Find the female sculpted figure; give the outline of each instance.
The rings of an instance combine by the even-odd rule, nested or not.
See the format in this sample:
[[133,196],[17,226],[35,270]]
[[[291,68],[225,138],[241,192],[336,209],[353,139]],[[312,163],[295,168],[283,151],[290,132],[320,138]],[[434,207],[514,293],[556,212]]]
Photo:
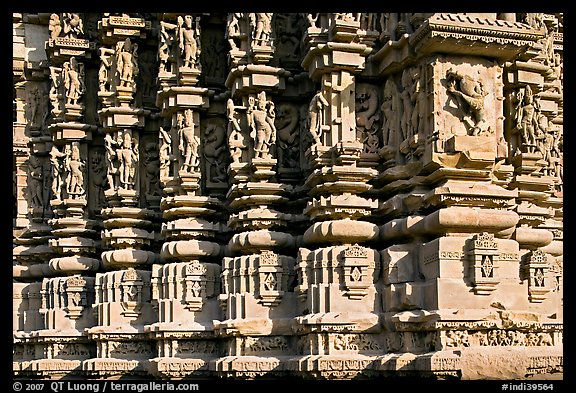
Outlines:
[[170,163],[172,159],[172,140],[168,132],[164,128],[160,127],[160,134],[159,139],[160,143],[159,154],[160,165],[159,169],[160,173],[160,178],[163,179],[169,177],[170,169]]
[[200,144],[200,140],[198,136],[194,135],[194,129],[193,112],[191,109],[187,109],[184,114],[185,116],[183,127],[180,128],[179,132],[180,136],[179,149],[184,157],[184,160],[182,168],[185,171],[190,172],[196,169],[199,164],[199,160],[198,149]]
[[520,101],[518,105],[516,116],[516,128],[520,133],[523,143],[529,152],[533,152],[536,144],[536,133],[537,123],[536,108],[534,104],[532,89],[527,84],[525,92],[520,94]]
[[316,144],[321,144],[320,138],[322,134],[323,116],[324,107],[328,107],[330,105],[324,97],[322,91],[318,91],[312,99],[309,105],[309,130]]
[[120,165],[119,169],[120,173],[120,183],[123,188],[132,190],[135,183],[135,171],[138,159],[138,148],[136,142],[134,145],[129,131],[125,131],[122,137],[122,146],[117,152]]
[[[254,148],[255,152],[255,158],[270,158],[269,150],[270,144],[275,143],[276,135],[276,129],[274,123],[275,116],[272,102],[267,102],[265,92],[260,92],[258,96],[256,108],[248,111],[248,123],[252,129],[251,136],[255,140],[255,144]],[[269,108],[268,111],[266,108],[268,103]]]
[[234,163],[239,163],[242,155],[242,149],[246,148],[240,126],[236,117],[235,105],[233,101],[230,97],[227,102],[228,133],[228,141],[230,152],[231,157]]
[[84,162],[81,160],[79,146],[77,142],[72,143],[72,148],[70,158],[67,163],[69,173],[67,190],[69,195],[73,197],[78,197],[84,194],[84,173],[83,173],[85,166]]

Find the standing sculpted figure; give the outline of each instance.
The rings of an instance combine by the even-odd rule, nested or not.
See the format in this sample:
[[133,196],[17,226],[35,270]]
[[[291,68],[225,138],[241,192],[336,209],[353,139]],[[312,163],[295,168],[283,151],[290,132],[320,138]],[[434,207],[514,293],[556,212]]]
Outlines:
[[403,71],[401,79],[403,88],[401,94],[403,109],[401,119],[401,126],[402,138],[405,139],[410,138],[413,134],[411,118],[414,110],[415,86],[414,79],[412,73],[412,69],[407,68]]
[[174,33],[177,27],[176,25],[172,24],[162,21],[160,21],[160,35],[158,55],[159,61],[159,72],[172,72],[171,64],[172,62],[174,41],[175,41]]
[[204,143],[204,147],[203,151],[206,164],[206,170],[207,180],[216,183],[224,182],[226,179],[226,171],[224,165],[224,153],[226,148],[225,141],[225,131],[223,127],[220,123],[211,122],[207,124],[204,134],[205,136]]
[[67,189],[68,195],[73,198],[82,196],[85,192],[84,185],[84,176],[85,164],[80,156],[79,142],[73,142],[71,150],[69,157],[66,161],[66,165],[69,172],[69,176],[67,178]]
[[239,163],[241,159],[242,155],[242,150],[246,148],[243,135],[237,118],[235,107],[233,100],[230,97],[227,101],[227,105],[228,131],[227,130],[228,138],[228,143],[231,157],[234,163]]
[[110,88],[111,78],[110,71],[112,64],[112,57],[115,52],[111,49],[99,47],[100,53],[100,61],[101,59],[100,67],[98,72],[99,90],[100,92],[108,91]]
[[412,125],[411,129],[414,134],[419,134],[423,135],[425,130],[424,130],[426,114],[427,102],[427,98],[425,88],[424,69],[422,69],[414,73],[414,107],[412,112],[411,123]]
[[39,158],[35,155],[30,155],[28,162],[29,176],[27,184],[27,189],[29,197],[29,203],[32,208],[44,208],[43,189],[43,167],[42,163]]
[[116,46],[116,53],[117,71],[119,75],[120,82],[120,86],[129,87],[134,83],[134,77],[138,75],[139,71],[137,60],[137,54],[138,44],[132,44],[129,38],[127,38],[123,41],[119,41]]
[[198,151],[200,143],[199,137],[194,134],[195,125],[193,119],[193,111],[190,109],[186,109],[184,113],[184,120],[182,125],[179,129],[179,150],[184,158],[182,168],[186,172],[196,171],[199,164],[199,156]]
[[315,95],[310,102],[309,107],[309,130],[316,144],[320,145],[322,143],[320,139],[322,134],[323,117],[324,107],[328,107],[329,105],[328,101],[324,97],[322,91],[318,91]]
[[106,133],[104,138],[105,148],[105,159],[107,170],[107,182],[112,190],[116,190],[118,187],[118,182],[114,180],[115,176],[117,175],[118,171],[114,164],[115,158],[117,157],[116,148],[119,144],[117,141],[113,140],[110,133]]
[[243,13],[229,13],[228,18],[226,32],[226,37],[229,43],[232,50],[239,50],[236,40],[241,40],[241,33],[240,20],[242,20],[244,15]]
[[267,44],[270,39],[271,29],[272,13],[257,13],[253,14],[250,14],[250,17],[252,29],[252,38],[254,41],[255,45],[262,46]]
[[79,70],[79,65],[74,57],[71,57],[69,62],[65,62],[63,66],[64,82],[65,89],[66,93],[66,103],[70,105],[77,105],[79,99],[83,94],[85,89],[82,76]]
[[255,108],[249,108],[247,115],[248,117],[248,123],[252,130],[250,135],[255,141],[254,149],[255,153],[255,158],[271,158],[269,151],[271,146],[276,140],[276,129],[274,124],[275,114],[273,101],[268,102],[266,99],[266,93],[262,91],[259,93]]
[[401,106],[398,90],[392,78],[388,78],[385,84],[381,108],[384,117],[382,129],[383,137],[383,145],[385,146],[397,143],[396,133],[398,132],[399,124],[400,104]]
[[59,151],[57,147],[53,145],[50,152],[50,159],[52,179],[52,184],[51,188],[52,192],[52,197],[55,199],[60,199],[61,197],[62,185],[64,184],[62,163],[59,160],[66,156],[66,154]]
[[472,131],[471,135],[477,135],[481,132],[486,131],[484,128],[485,122],[485,118],[484,97],[488,94],[484,89],[481,81],[473,79],[471,76],[462,74],[450,68],[446,74],[446,78],[448,85],[447,91],[455,97],[459,108],[464,114],[462,120]]
[[528,152],[533,152],[536,144],[536,129],[538,126],[535,106],[531,87],[527,85],[523,93],[521,89],[518,96],[519,102],[517,106],[516,119],[516,128],[519,132],[523,143],[527,149]]
[[159,158],[160,162],[159,166],[160,176],[160,180],[169,177],[170,173],[170,164],[173,159],[172,150],[172,139],[169,134],[164,128],[160,127],[160,131],[159,140],[160,144],[159,151]]
[[179,42],[179,47],[182,55],[183,67],[188,68],[196,67],[199,53],[199,43],[197,40],[199,39],[198,22],[194,28],[191,15],[186,15],[183,19],[180,15],[178,18]]
[[125,130],[122,136],[121,147],[117,149],[117,153],[120,165],[119,167],[120,177],[120,185],[125,189],[134,189],[136,174],[136,168],[138,163],[139,155],[137,142],[133,139],[129,130]]

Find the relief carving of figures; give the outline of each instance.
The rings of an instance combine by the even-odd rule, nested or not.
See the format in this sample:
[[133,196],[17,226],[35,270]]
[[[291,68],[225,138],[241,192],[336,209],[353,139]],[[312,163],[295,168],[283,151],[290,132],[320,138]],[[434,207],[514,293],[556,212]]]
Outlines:
[[250,105],[247,112],[247,116],[248,124],[251,130],[250,136],[254,139],[254,146],[255,158],[263,158],[267,159],[271,158],[270,152],[270,148],[276,141],[276,129],[274,124],[275,114],[274,103],[266,99],[266,93],[262,91],[259,94],[254,105]]
[[119,86],[126,87],[132,87],[134,83],[134,78],[139,74],[139,70],[137,58],[138,57],[137,52],[138,46],[136,43],[132,43],[130,39],[127,38],[123,41],[118,41],[116,45],[116,64],[119,77]]
[[64,98],[63,89],[64,85],[62,79],[62,68],[50,66],[50,74],[51,86],[48,94],[52,110],[53,117],[58,117],[62,112],[64,108]]
[[308,27],[314,28],[318,28],[317,23],[319,17],[319,13],[305,13],[301,15],[306,18],[308,25]]
[[228,144],[230,151],[230,155],[234,163],[239,163],[242,157],[242,150],[247,147],[244,141],[244,137],[239,123],[235,105],[233,101],[230,97],[227,101],[227,107],[228,129],[227,133],[228,137]]
[[245,40],[247,36],[241,24],[244,18],[244,13],[229,13],[228,16],[226,32],[226,38],[230,45],[231,50],[235,51],[242,48],[241,42]]
[[107,181],[107,171],[104,153],[100,150],[91,150],[91,174],[90,178],[95,190],[95,194],[93,198],[94,204],[94,208],[98,211],[107,205],[105,197],[105,191],[108,186]]
[[107,183],[110,189],[115,190],[119,187],[119,170],[117,165],[118,161],[118,157],[116,149],[119,145],[121,141],[114,141],[110,133],[106,133],[104,138],[105,148],[105,161],[107,170],[106,171]]
[[168,131],[161,127],[160,126],[159,145],[160,143],[159,152],[159,167],[160,179],[164,179],[169,177],[171,172],[171,164],[175,159],[172,150],[172,139]]
[[376,31],[376,25],[378,21],[378,14],[374,13],[362,13],[360,17],[361,29],[365,30],[369,30]]
[[563,61],[561,57],[560,53],[555,53],[554,56],[553,63],[551,64],[552,72],[551,72],[553,80],[554,80],[553,85],[556,90],[559,94],[563,94]]
[[448,93],[454,97],[458,107],[463,114],[462,120],[469,130],[471,135],[478,135],[483,132],[489,132],[491,128],[486,126],[484,100],[488,93],[484,88],[482,81],[474,78],[467,74],[463,74],[453,69],[449,69],[446,74],[447,87]]
[[532,153],[536,150],[536,130],[539,126],[537,116],[537,109],[534,103],[534,96],[531,88],[528,84],[525,88],[518,91],[517,98],[518,102],[516,108],[516,122],[515,127],[521,138],[521,143],[526,151]]
[[182,66],[185,68],[199,68],[200,42],[199,38],[200,34],[199,17],[197,17],[194,24],[191,15],[187,15],[183,18],[179,15],[177,24],[178,28],[179,46],[182,62]]
[[154,52],[150,51],[143,51],[139,57],[140,63],[139,67],[140,71],[138,81],[139,91],[137,92],[141,94],[141,99],[145,106],[152,106],[155,104],[156,92],[157,92],[156,85],[155,71],[156,61]]
[[405,68],[401,76],[402,88],[401,96],[402,100],[402,113],[400,127],[403,140],[410,138],[414,133],[412,125],[412,119],[416,98],[415,85],[416,79],[414,76],[414,70],[410,68]]
[[298,14],[290,13],[285,14],[275,14],[274,29],[276,38],[275,43],[276,51],[280,64],[289,67],[293,65],[297,66],[300,55],[301,38],[302,34],[300,28],[300,21],[298,18]]
[[52,196],[53,199],[62,199],[62,187],[65,183],[65,174],[62,159],[68,155],[59,151],[57,147],[53,145],[50,152],[51,176],[52,182],[51,186]]
[[208,30],[203,33],[203,37],[208,43],[204,45],[203,49],[206,54],[201,58],[203,73],[207,78],[214,80],[225,80],[225,72],[227,47],[225,43],[218,34],[214,34],[214,31]]
[[334,17],[336,20],[353,21],[351,22],[359,21],[360,19],[361,14],[359,13],[333,13]]
[[279,151],[278,152],[278,156],[281,166],[285,168],[298,168],[299,164],[299,154],[300,134],[298,126],[299,126],[299,117],[297,108],[292,104],[283,103],[278,106],[275,124],[277,130]]
[[381,32],[379,39],[382,43],[386,43],[388,40],[395,41],[402,37],[403,34],[410,34],[413,32],[410,20],[410,13],[381,13],[379,21]]
[[119,162],[119,180],[121,188],[134,190],[136,182],[139,157],[138,141],[134,137],[133,139],[131,130],[124,130],[122,137],[120,146],[117,150],[117,155]]
[[270,46],[271,31],[272,13],[249,13],[251,36],[253,45],[258,46]]
[[80,154],[79,142],[72,142],[71,150],[64,160],[66,168],[69,174],[66,178],[66,189],[69,197],[75,199],[85,195],[84,177],[85,169],[85,163]]
[[176,40],[176,33],[177,25],[176,25],[162,21],[160,21],[159,46],[158,50],[159,66],[159,73],[169,72],[173,72],[172,66],[175,62],[174,44]]
[[309,131],[313,138],[315,144],[321,145],[322,128],[324,119],[324,107],[328,107],[329,105],[328,101],[325,98],[322,91],[318,91],[314,96],[310,102],[309,106],[308,117],[308,121]]
[[36,155],[30,155],[28,162],[28,179],[27,186],[29,206],[32,208],[36,208],[41,209],[45,208],[44,193],[44,181],[43,177],[44,173],[43,163]]
[[376,153],[380,147],[380,141],[377,133],[379,129],[378,124],[380,118],[378,92],[375,86],[367,84],[358,84],[356,87],[356,101],[355,105],[356,119],[356,129],[364,145],[364,152],[369,153]]
[[383,115],[383,124],[382,128],[383,142],[383,146],[394,145],[398,144],[397,135],[400,125],[401,101],[399,92],[397,86],[392,78],[388,78],[385,84],[381,108]]
[[41,97],[39,88],[35,85],[29,93],[30,117],[30,126],[38,125],[38,121],[40,117],[40,113],[42,109],[41,105],[41,101],[42,97]]
[[63,65],[63,76],[66,95],[66,105],[78,105],[78,101],[85,92],[84,77],[84,69],[83,64],[77,62],[75,58],[71,57],[69,62],[65,62]]
[[83,23],[81,18],[79,14],[75,13],[63,13],[62,22],[63,20],[63,27],[62,31],[64,37],[72,38],[76,39],[83,38],[84,34]]
[[112,75],[110,72],[113,61],[113,56],[115,51],[111,49],[101,47],[99,48],[101,61],[100,66],[98,73],[99,89],[100,93],[101,92],[111,91]]
[[206,170],[207,180],[214,183],[221,183],[226,181],[226,169],[224,160],[225,156],[226,146],[225,142],[226,138],[224,127],[219,122],[213,121],[209,121],[204,132],[204,143],[203,154],[206,161]]
[[414,85],[414,107],[412,111],[411,124],[411,130],[413,134],[425,135],[425,124],[427,112],[427,96],[425,88],[426,88],[425,71],[424,67],[416,70],[413,75]]
[[57,13],[52,13],[50,17],[49,23],[49,27],[50,37],[53,40],[60,36],[62,29],[60,17]]
[[183,159],[181,170],[188,172],[197,171],[200,163],[199,154],[200,138],[195,135],[195,126],[193,118],[193,113],[192,109],[186,109],[184,112],[184,118],[179,113],[179,127],[178,131],[179,137],[179,143],[178,147]]
[[145,195],[148,197],[157,196],[161,196],[161,193],[159,181],[160,165],[158,144],[151,142],[145,143],[144,152],[144,159],[145,181]]

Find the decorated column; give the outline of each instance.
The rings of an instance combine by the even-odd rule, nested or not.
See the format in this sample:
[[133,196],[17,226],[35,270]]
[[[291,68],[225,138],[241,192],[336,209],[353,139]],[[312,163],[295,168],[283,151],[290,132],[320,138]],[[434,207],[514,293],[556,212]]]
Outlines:
[[[303,212],[313,223],[303,235],[303,243],[298,252],[296,293],[298,297],[297,309],[299,315],[294,318],[294,330],[297,335],[297,355],[289,367],[298,375],[311,373],[321,378],[350,378],[361,374],[376,354],[382,352],[384,343],[377,334],[381,331],[378,312],[381,306],[377,286],[380,269],[380,257],[377,251],[363,244],[378,237],[378,226],[364,220],[377,205],[377,201],[361,195],[373,187],[368,183],[377,173],[372,164],[374,157],[366,156],[365,144],[357,134],[356,120],[364,111],[356,112],[356,76],[365,66],[366,56],[372,51],[367,44],[357,42],[367,32],[360,28],[360,14],[327,14],[309,15],[310,24],[303,38],[307,49],[302,65],[319,87],[309,104],[308,117],[308,130],[314,141],[306,152],[312,171],[305,183],[312,198]],[[362,128],[368,126],[365,121],[361,123]],[[344,358],[347,362],[345,367],[341,362]]]
[[149,207],[149,201],[143,202],[145,165],[148,153],[142,145],[143,128],[149,111],[136,106],[135,95],[142,87],[136,83],[140,70],[138,59],[140,46],[151,28],[150,22],[138,16],[105,14],[98,23],[100,66],[98,74],[101,108],[98,113],[103,127],[108,188],[104,191],[107,206],[101,210],[104,228],[101,234],[104,251],[101,255],[103,272],[97,273],[95,279],[95,297],[93,310],[97,319],[94,327],[88,330],[89,337],[96,343],[97,352],[95,357],[84,362],[83,367],[88,376],[101,377],[126,374],[145,374],[148,360],[156,352],[153,343],[147,340],[144,326],[155,321],[157,317],[151,303],[151,272],[149,266],[156,261],[158,255],[149,249],[156,238],[152,229],[157,213]]
[[[202,70],[200,55],[202,50],[200,16],[185,14],[164,14],[160,23],[165,33],[165,40],[172,43],[173,50],[159,77],[160,87],[157,96],[157,106],[162,108],[163,123],[159,129],[160,147],[160,180],[163,191],[161,206],[163,220],[161,236],[163,241],[159,263],[152,266],[152,297],[159,322],[146,326],[149,337],[155,340],[158,356],[151,360],[150,371],[153,375],[165,378],[178,378],[210,375],[209,362],[219,354],[213,323],[219,320],[221,315],[217,296],[220,292],[220,259],[223,253],[219,243],[220,233],[224,232],[222,224],[213,221],[213,217],[222,209],[222,201],[206,192],[214,187],[217,196],[224,181],[222,157],[225,138],[223,120],[201,121],[201,115],[209,106],[209,89],[198,86]],[[158,53],[162,62],[164,48],[160,46]]]

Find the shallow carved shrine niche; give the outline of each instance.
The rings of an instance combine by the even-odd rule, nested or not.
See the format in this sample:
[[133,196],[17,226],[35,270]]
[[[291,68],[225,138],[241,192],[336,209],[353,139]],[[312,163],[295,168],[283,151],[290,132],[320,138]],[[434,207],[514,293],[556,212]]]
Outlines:
[[563,375],[563,103],[563,13],[349,13],[203,12],[181,6],[179,12],[135,13],[13,13],[13,373],[17,378],[294,379],[340,380],[393,378],[530,380],[541,377],[559,380]]

